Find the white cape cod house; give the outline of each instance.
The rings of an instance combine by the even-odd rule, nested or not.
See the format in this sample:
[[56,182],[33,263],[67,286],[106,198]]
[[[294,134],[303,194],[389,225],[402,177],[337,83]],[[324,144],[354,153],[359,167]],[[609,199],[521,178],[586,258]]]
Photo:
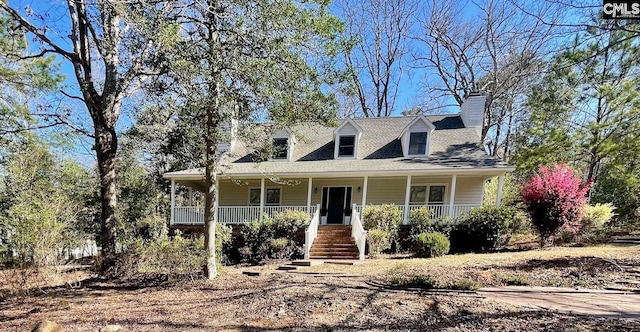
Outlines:
[[[241,224],[284,210],[304,210],[312,216],[312,222],[307,232],[305,257],[339,257],[364,259],[364,243],[367,234],[362,230],[360,213],[365,205],[396,204],[403,212],[405,225],[412,209],[426,206],[433,210],[435,217],[456,216],[482,204],[484,181],[494,177],[500,177],[497,204],[500,200],[503,175],[515,168],[486,154],[480,139],[485,96],[472,94],[463,104],[460,114],[399,117],[345,119],[335,128],[318,125],[303,125],[274,133],[271,138],[274,146],[280,147],[276,156],[268,161],[254,162],[252,150],[240,141],[232,141],[222,158],[217,176],[218,183],[217,220],[222,223]],[[172,182],[171,226],[203,225],[203,210],[201,205],[176,206],[175,191],[176,184],[203,191],[203,169],[191,169],[164,174]],[[351,234],[353,252],[348,255],[331,255],[331,250],[341,245],[325,239],[321,241],[315,238],[324,230]]]

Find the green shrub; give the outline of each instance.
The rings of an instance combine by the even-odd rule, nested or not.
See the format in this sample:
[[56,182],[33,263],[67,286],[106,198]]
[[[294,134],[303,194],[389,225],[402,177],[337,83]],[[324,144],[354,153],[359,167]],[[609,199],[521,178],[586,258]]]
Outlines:
[[433,211],[425,207],[419,207],[421,208],[411,210],[409,215],[409,219],[412,237],[422,233],[433,232],[433,225],[432,221],[433,215]]
[[145,240],[153,240],[163,238],[168,236],[168,229],[166,220],[160,216],[156,214],[151,214],[137,221],[135,231],[135,235]]
[[202,276],[203,267],[206,263],[206,252],[204,244],[204,236],[196,239],[183,238],[179,232],[171,239],[167,237],[148,241],[137,237],[125,245],[122,252],[118,256],[116,264],[110,272],[111,276],[123,279],[138,279],[142,278],[153,279],[163,278],[172,281],[187,279],[193,280]]
[[272,238],[269,242],[270,258],[279,259],[284,259],[290,256],[291,247],[290,244],[290,240],[286,238]]
[[450,248],[450,242],[444,234],[433,232],[435,233],[422,233],[416,236],[417,249],[417,253],[419,257],[439,257],[444,255],[448,253]]
[[243,226],[241,233],[244,240],[245,246],[239,250],[241,255],[245,261],[256,264],[269,259],[291,259],[303,256],[303,239],[298,235],[302,230],[307,228],[310,222],[310,217],[308,213],[301,211],[292,211],[288,210],[283,212],[277,213],[271,218],[265,216],[262,221],[254,221]]
[[216,239],[215,237],[216,255],[217,261],[222,264],[225,264],[229,262],[229,253],[233,246],[231,246],[233,237],[232,232],[232,227],[221,223],[216,223]]
[[509,228],[518,214],[516,208],[503,206],[498,207],[494,206],[488,206],[480,208],[476,208],[464,215],[454,224],[450,234],[451,247],[451,251],[456,253],[473,252],[485,252],[494,250],[508,242]]
[[286,210],[285,211],[274,214],[272,219],[273,223],[274,238],[281,238],[281,237],[293,240],[298,232],[307,228],[311,220],[311,216],[307,212],[301,211]]
[[374,228],[367,232],[367,242],[369,246],[369,254],[373,257],[379,255],[382,251],[391,248],[391,234],[384,230]]
[[610,202],[605,204],[585,205],[583,209],[582,224],[582,233],[585,233],[594,230],[602,228],[605,224],[612,220],[616,214],[614,212],[615,208]]
[[393,204],[389,204],[385,205],[372,205],[365,208],[363,212],[363,225],[366,230],[378,229],[387,232],[389,235],[389,247],[385,249],[390,248],[390,244],[397,239],[399,226],[402,222],[402,210]]

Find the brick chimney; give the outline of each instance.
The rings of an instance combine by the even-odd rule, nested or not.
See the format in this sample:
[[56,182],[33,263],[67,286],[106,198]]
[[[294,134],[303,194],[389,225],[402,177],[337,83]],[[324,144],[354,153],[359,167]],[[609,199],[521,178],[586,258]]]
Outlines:
[[483,124],[483,119],[486,102],[486,96],[478,92],[472,92],[464,101],[461,107],[460,115],[464,124],[468,128],[482,128]]

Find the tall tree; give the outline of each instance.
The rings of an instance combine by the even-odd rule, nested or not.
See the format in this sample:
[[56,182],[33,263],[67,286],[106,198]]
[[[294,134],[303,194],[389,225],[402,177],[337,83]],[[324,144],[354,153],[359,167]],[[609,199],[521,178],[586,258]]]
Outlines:
[[408,36],[414,20],[414,15],[418,7],[418,2],[411,0],[367,0],[361,1],[341,0],[336,2],[346,27],[342,37],[344,64],[351,83],[359,106],[356,113],[369,117],[389,116],[394,112],[401,82],[406,67],[405,58],[409,53]]
[[[545,56],[551,47],[551,41],[554,36],[554,26],[546,25],[520,11],[512,2],[489,0],[474,2],[450,2],[433,0],[425,9],[424,17],[419,23],[422,29],[412,38],[421,46],[416,48],[414,66],[429,71],[424,83],[429,98],[439,100],[440,107],[461,106],[466,97],[472,92],[477,91],[488,95],[481,138],[487,143],[491,155],[509,154],[514,129],[522,117],[522,101],[526,88],[542,69],[539,59]],[[557,20],[557,12],[553,12],[547,7],[531,4],[528,9],[551,21]]]
[[524,148],[519,160],[524,163],[532,156],[537,155],[544,159],[559,157],[571,163],[584,174],[585,179],[597,182],[600,168],[603,164],[620,159],[615,158],[621,151],[629,148],[627,138],[640,132],[640,67],[636,60],[640,54],[640,41],[634,38],[627,38],[634,33],[606,28],[606,33],[596,30],[591,30],[576,38],[573,48],[558,55],[551,70],[545,79],[544,84],[533,89],[534,94],[530,99],[531,121],[524,139]]
[[63,77],[56,71],[57,67],[54,56],[36,57],[31,56],[25,32],[13,28],[11,20],[6,14],[0,12],[0,84],[3,88],[0,94],[0,139],[12,134],[17,134],[27,130],[48,128],[60,124],[54,120],[42,122],[36,115],[46,108],[46,103],[38,103],[37,97],[56,88]]
[[[61,113],[53,111],[52,116],[70,125],[93,139],[100,181],[101,211],[101,240],[103,259],[103,270],[111,266],[114,260],[116,245],[116,154],[118,147],[118,140],[116,126],[120,117],[124,99],[141,83],[140,78],[144,73],[146,62],[154,56],[153,48],[155,44],[148,40],[141,40],[133,20],[128,18],[127,4],[119,1],[101,0],[90,2],[68,0],[64,6],[50,8],[53,12],[66,13],[66,21],[63,25],[51,26],[43,13],[38,13],[30,6],[9,5],[3,1],[0,2],[0,9],[7,15],[22,29],[40,43],[39,53],[25,58],[55,54],[72,65],[77,83],[77,90],[61,91],[64,95],[83,104],[91,119],[91,128],[85,128],[79,124],[73,124]],[[23,14],[17,8],[23,7]]]
[[[280,127],[292,125],[300,121],[330,121],[336,116],[333,98],[322,93],[323,78],[314,65],[323,57],[327,44],[333,40],[340,25],[336,19],[328,14],[325,1],[272,1],[216,0],[198,1],[166,2],[171,24],[177,24],[173,47],[166,49],[167,59],[174,70],[169,82],[182,108],[179,114],[189,120],[192,128],[200,135],[195,145],[203,148],[193,157],[204,168],[205,188],[205,241],[209,254],[205,271],[208,278],[216,277],[215,244],[215,206],[219,155],[219,144],[230,139],[230,134],[226,129],[232,121],[238,121],[241,126],[257,122],[268,122]],[[239,135],[249,131],[238,131]]]

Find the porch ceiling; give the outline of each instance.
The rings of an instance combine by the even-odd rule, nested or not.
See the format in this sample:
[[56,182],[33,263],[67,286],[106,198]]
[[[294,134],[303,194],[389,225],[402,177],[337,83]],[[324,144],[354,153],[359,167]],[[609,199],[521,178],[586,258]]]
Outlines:
[[177,184],[192,188],[200,192],[204,192],[206,191],[205,184],[202,180],[194,180],[174,179]]

